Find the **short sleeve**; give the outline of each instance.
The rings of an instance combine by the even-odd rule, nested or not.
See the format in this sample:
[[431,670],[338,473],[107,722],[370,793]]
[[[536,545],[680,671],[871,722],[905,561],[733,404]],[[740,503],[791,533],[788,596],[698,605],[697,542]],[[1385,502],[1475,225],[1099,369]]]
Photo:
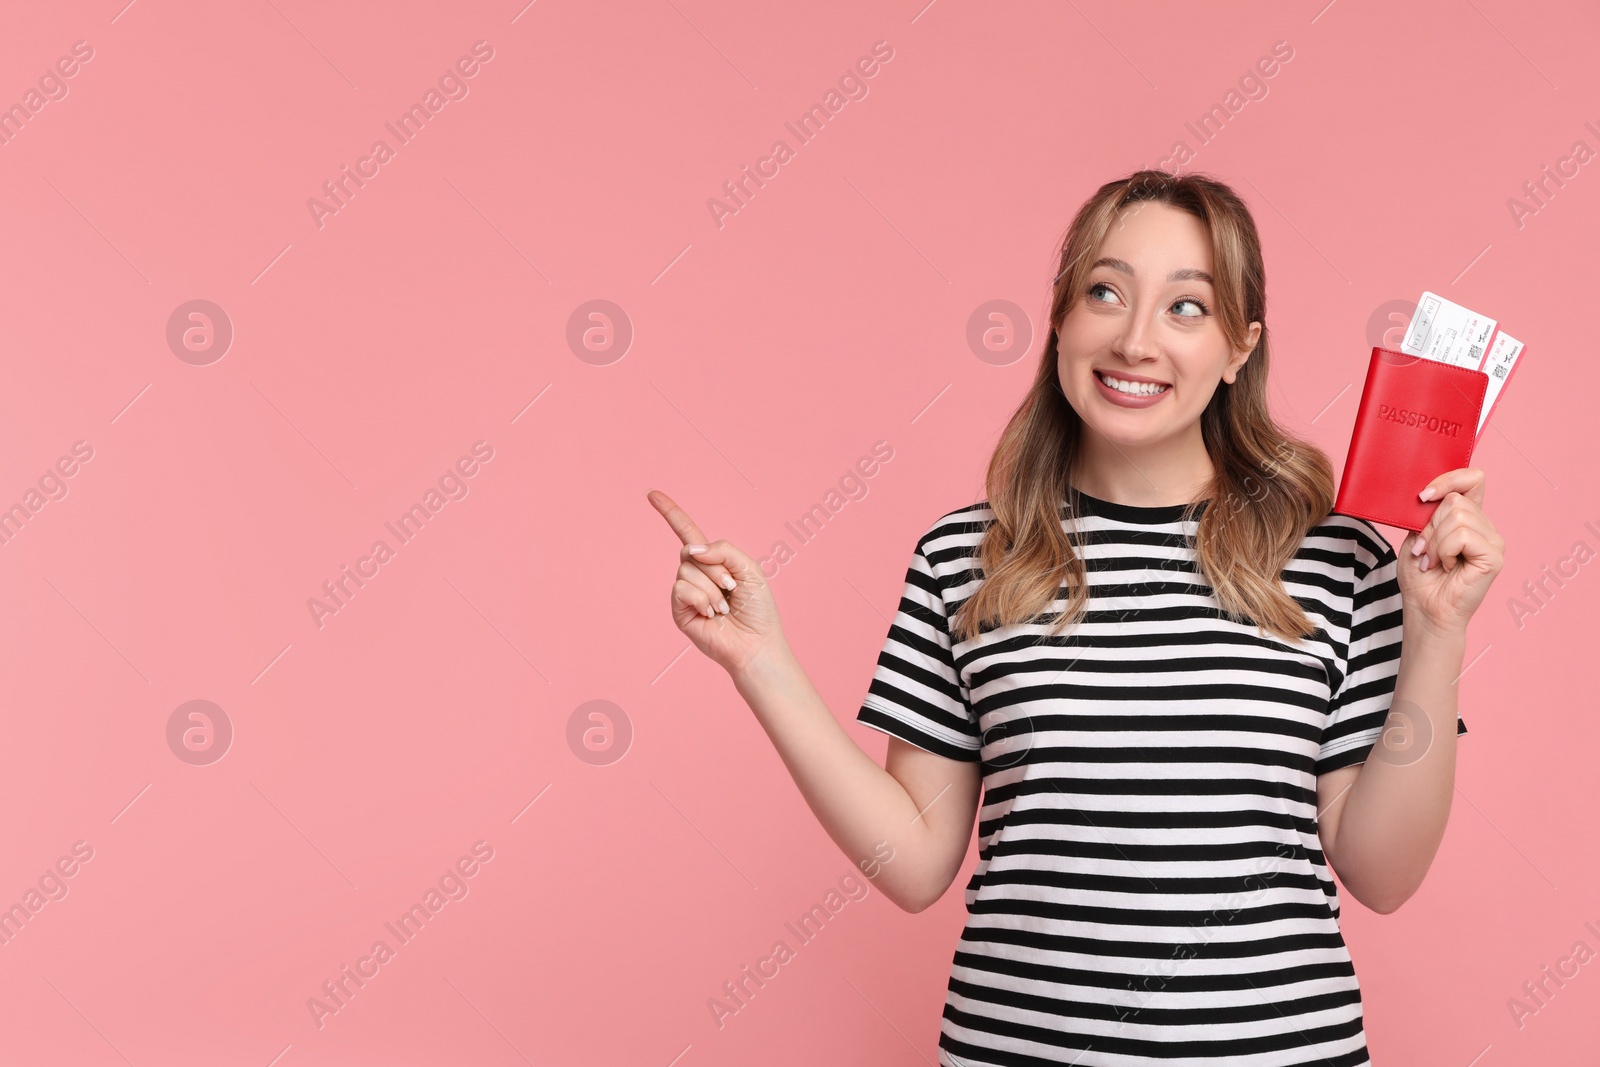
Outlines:
[[955,663],[945,601],[926,551],[932,530],[919,543],[909,565],[899,606],[877,661],[875,672],[856,719],[861,723],[947,758],[970,762],[980,761],[980,731]]
[[[1402,600],[1398,580],[1398,558],[1390,542],[1363,520],[1354,544],[1355,561],[1348,641],[1340,678],[1330,700],[1315,767],[1316,775],[1365,762],[1381,734],[1390,710],[1399,667],[1402,637]],[[1456,735],[1468,732],[1458,712]]]

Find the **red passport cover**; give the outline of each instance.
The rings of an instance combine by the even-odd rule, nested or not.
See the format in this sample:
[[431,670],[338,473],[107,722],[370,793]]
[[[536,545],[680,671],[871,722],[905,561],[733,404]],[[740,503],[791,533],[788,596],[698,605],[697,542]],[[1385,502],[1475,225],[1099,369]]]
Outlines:
[[1420,531],[1431,516],[1439,500],[1420,501],[1417,494],[1439,474],[1469,465],[1488,380],[1486,373],[1376,347],[1372,351],[1334,511],[1409,530]]

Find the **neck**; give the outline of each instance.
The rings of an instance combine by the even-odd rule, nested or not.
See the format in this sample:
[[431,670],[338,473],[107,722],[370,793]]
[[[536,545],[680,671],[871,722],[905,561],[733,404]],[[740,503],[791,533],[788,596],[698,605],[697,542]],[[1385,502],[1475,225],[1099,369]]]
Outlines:
[[1137,447],[1113,443],[1083,423],[1070,477],[1075,488],[1101,500],[1133,506],[1155,507],[1185,504],[1206,495],[1215,469],[1205,448],[1198,423],[1183,437]]

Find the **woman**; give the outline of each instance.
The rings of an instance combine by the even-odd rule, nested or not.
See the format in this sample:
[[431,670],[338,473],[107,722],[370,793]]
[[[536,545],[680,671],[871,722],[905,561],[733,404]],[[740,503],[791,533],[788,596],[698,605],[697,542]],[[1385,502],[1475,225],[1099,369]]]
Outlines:
[[990,461],[986,500],[944,514],[920,536],[859,722],[889,734],[886,770],[866,755],[824,705],[790,650],[758,564],[726,540],[712,542],[662,493],[649,496],[685,543],[671,597],[675,620],[700,650],[728,670],[827,832],[900,908],[919,912],[943,895],[963,863],[982,789],[978,864],[964,891],[968,916],[950,976],[940,1042],[941,1064],[1356,1064],[1368,1062],[1360,990],[1340,928],[1335,870],[1348,893],[1376,912],[1391,913],[1417,890],[1439,846],[1451,807],[1465,626],[1502,564],[1503,542],[1481,509],[1485,478],[1477,468],[1442,472],[1418,494],[1438,503],[1427,526],[1394,549],[1372,523],[1331,511],[1334,480],[1325,454],[1279,429],[1268,414],[1264,274],[1254,220],[1230,188],[1204,176],[1141,171],[1105,185],[1080,209],[1061,247],[1048,338],[1036,377]]

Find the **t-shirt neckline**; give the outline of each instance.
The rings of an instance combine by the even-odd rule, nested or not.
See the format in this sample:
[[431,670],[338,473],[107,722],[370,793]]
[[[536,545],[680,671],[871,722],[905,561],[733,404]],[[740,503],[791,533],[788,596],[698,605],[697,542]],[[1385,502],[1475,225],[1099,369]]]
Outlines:
[[[1110,502],[1078,490],[1075,495],[1080,502],[1080,512],[1136,525],[1160,525],[1181,521],[1190,504],[1182,504],[1155,506],[1139,506]],[[1192,518],[1198,520],[1210,498],[1200,500]],[[1069,506],[1074,492],[1069,488],[1066,502]]]

